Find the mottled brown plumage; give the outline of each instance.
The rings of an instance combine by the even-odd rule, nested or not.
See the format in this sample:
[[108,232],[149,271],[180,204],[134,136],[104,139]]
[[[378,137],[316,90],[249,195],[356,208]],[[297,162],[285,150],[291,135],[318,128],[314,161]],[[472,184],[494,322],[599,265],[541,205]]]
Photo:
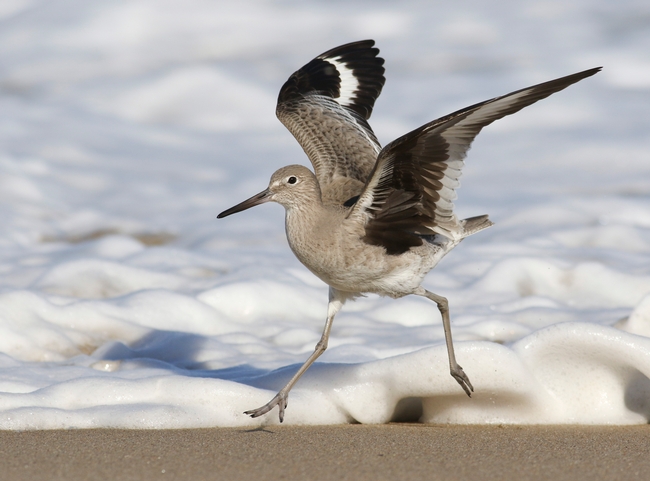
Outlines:
[[381,147],[367,121],[385,82],[383,60],[377,56],[379,50],[373,47],[375,41],[367,40],[338,47],[322,54],[294,73],[282,87],[279,95],[276,115],[301,145],[312,163],[323,194],[323,202],[339,205],[360,193],[374,166]]
[[278,100],[277,115],[302,146],[314,167],[315,173],[300,165],[283,167],[274,173],[266,190],[220,214],[220,218],[269,201],[278,202],[286,208],[286,232],[291,249],[304,265],[331,287],[327,318],[322,336],[313,353],[294,376],[268,404],[245,413],[257,418],[277,406],[282,423],[289,392],[300,377],[326,348],[333,319],[346,300],[369,292],[396,298],[411,294],[423,296],[437,303],[442,317],[451,373],[469,397],[474,388],[455,358],[447,299],[423,289],[421,283],[427,273],[464,238],[492,225],[486,214],[458,221],[453,211],[453,202],[467,151],[481,129],[492,122],[521,109],[599,71],[592,69],[521,90],[471,106],[427,124],[395,140],[382,149],[367,122],[384,83],[383,64],[373,41],[368,40],[338,47],[319,56],[292,75],[282,88]]

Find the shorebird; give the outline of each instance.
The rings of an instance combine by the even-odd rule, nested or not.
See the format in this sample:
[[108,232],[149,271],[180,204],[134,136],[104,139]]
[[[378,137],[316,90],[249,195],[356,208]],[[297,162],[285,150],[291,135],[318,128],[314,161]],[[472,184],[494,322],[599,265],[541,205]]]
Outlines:
[[286,166],[273,173],[267,189],[218,215],[222,218],[269,201],[277,202],[285,208],[286,234],[291,250],[305,266],[329,286],[329,300],[323,333],[312,354],[276,396],[264,406],[244,413],[256,418],[279,406],[279,421],[283,422],[289,392],[302,375],[326,349],[334,317],[346,301],[370,292],[396,299],[413,293],[436,302],[442,318],[451,374],[469,397],[475,388],[455,358],[447,299],[421,287],[422,279],[445,255],[465,238],[493,225],[486,214],[461,220],[453,213],[453,203],[467,152],[472,142],[483,127],[598,72],[602,68],[594,68],[520,90],[467,107],[419,127],[382,148],[367,121],[385,82],[383,60],[371,39],[343,45],[323,53],[292,74],[280,90],[276,115],[301,145],[312,164],[315,173],[301,165]]

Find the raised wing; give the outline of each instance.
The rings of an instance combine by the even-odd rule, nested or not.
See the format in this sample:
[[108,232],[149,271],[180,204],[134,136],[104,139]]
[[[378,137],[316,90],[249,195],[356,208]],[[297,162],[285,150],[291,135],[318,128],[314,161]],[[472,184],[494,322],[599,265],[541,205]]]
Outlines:
[[527,88],[471,106],[429,123],[388,144],[380,153],[376,165],[368,182],[349,216],[359,217],[365,224],[365,235],[363,239],[366,243],[385,247],[388,254],[397,255],[423,243],[421,235],[441,234],[452,239],[463,235],[462,229],[453,211],[453,205],[466,154],[473,140],[483,128],[498,119],[515,112],[598,72],[602,68],[595,68]]
[[375,41],[367,40],[343,45],[322,54],[291,75],[280,91],[276,113],[279,119],[295,137],[306,153],[314,167],[325,202],[341,204],[351,197],[360,193],[371,172],[381,148],[367,121],[385,82],[382,58],[377,57],[379,50],[373,47]]

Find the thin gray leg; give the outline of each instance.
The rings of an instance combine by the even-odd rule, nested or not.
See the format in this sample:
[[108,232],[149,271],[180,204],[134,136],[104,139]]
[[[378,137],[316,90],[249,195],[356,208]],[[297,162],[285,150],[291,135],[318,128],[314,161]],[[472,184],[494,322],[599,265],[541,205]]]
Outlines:
[[442,318],[450,367],[450,372],[466,393],[470,397],[474,389],[469,379],[461,367],[457,362],[455,356],[452,338],[448,302],[446,298],[435,294],[421,287],[414,293],[427,298],[436,303],[441,314]]
[[247,411],[243,413],[255,418],[265,414],[271,410],[277,405],[279,409],[279,419],[282,424],[284,417],[284,412],[288,404],[288,395],[293,386],[322,353],[327,349],[328,341],[334,317],[342,307],[345,301],[344,297],[337,295],[337,291],[330,287],[327,319],[325,325],[321,338],[315,347],[314,351],[311,355],[291,379],[277,394],[272,400],[262,407],[252,410]]

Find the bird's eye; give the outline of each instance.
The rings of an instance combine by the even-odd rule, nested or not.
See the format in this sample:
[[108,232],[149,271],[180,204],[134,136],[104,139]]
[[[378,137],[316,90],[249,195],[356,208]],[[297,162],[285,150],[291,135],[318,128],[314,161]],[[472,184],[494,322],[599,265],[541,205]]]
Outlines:
[[287,180],[288,183],[291,184],[295,184],[297,182],[297,178],[294,176],[290,176]]

